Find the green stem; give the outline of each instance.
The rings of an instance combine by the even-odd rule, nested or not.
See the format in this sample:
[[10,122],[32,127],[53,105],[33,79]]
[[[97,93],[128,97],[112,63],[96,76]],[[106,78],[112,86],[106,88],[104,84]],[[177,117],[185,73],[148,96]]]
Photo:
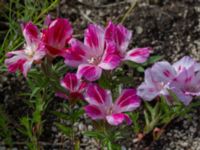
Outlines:
[[123,17],[121,21],[120,22],[122,25],[126,19],[136,5],[138,0],[132,0],[132,3],[130,7]]

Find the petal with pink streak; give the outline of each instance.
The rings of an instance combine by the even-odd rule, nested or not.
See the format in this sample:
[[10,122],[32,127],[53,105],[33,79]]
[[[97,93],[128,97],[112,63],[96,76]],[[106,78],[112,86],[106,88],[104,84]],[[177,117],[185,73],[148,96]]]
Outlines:
[[152,76],[155,81],[163,83],[166,83],[170,81],[176,76],[176,72],[174,68],[173,69],[172,65],[165,61],[163,61],[155,63],[151,69]]
[[104,55],[100,64],[98,65],[102,68],[106,70],[111,70],[115,69],[118,65],[119,67],[119,65],[121,61],[121,57],[117,50],[116,44],[113,42],[109,42],[108,44],[107,42],[107,47],[105,51]]
[[110,91],[104,89],[100,87],[96,84],[89,84],[85,94],[85,100],[89,103],[95,105],[103,105],[107,107],[110,107],[112,103],[112,99]]
[[188,95],[185,94],[181,89],[175,88],[174,87],[173,91],[181,102],[185,105],[186,105],[186,106],[190,104],[192,100],[192,96]]
[[105,115],[104,114],[98,106],[94,105],[88,105],[84,107],[84,109],[87,115],[94,120],[103,119],[105,118]]
[[48,28],[43,30],[43,34],[42,39],[43,41],[46,45],[47,53],[53,57],[60,55],[63,55],[63,52],[67,42],[71,39],[73,31],[71,25],[67,19],[59,18],[51,22]]
[[121,53],[124,53],[127,49],[129,43],[132,36],[132,32],[127,29],[122,25],[116,25],[114,24],[110,21],[107,27],[106,26],[105,37],[107,41],[114,41],[116,44],[118,48]]
[[143,63],[147,60],[149,56],[151,51],[152,51],[152,49],[148,47],[144,48],[136,48],[132,50],[128,51],[124,59],[124,60],[128,60],[138,63]]
[[24,59],[19,59],[15,61],[12,62],[12,59],[14,58],[10,58],[5,60],[5,65],[7,65],[8,69],[9,72],[13,72],[12,73],[17,71],[19,69],[22,73],[23,69],[23,64],[27,61]]
[[80,80],[82,77],[89,81],[93,81],[97,80],[101,77],[102,71],[102,69],[100,67],[88,64],[83,64],[79,65],[77,72],[77,76]]
[[116,101],[114,106],[116,110],[114,111],[119,112],[123,112],[132,111],[139,107],[141,103],[141,101],[137,95],[136,94],[136,90],[134,89],[125,89],[127,90],[123,90],[121,94],[117,100]]
[[87,88],[88,84],[87,82],[81,81],[79,82],[79,86],[77,90],[78,92],[82,92]]
[[33,61],[26,61],[23,65],[23,67],[22,72],[25,77],[27,77],[27,74],[28,72],[31,68]]
[[31,22],[26,23],[22,24],[23,35],[24,35],[27,45],[28,45],[30,46],[35,44],[39,42],[39,31],[36,25],[35,25]]
[[193,58],[188,56],[184,56],[184,57],[175,63],[174,62],[173,66],[178,73],[180,73],[180,72],[184,70],[182,69],[188,69],[193,66],[195,66],[195,71],[199,71],[200,69],[200,65],[196,63],[196,62]]
[[119,114],[114,114],[107,116],[106,117],[107,122],[112,125],[116,126],[121,124],[122,122],[123,124],[124,119],[127,123],[128,124],[130,125],[131,123],[131,121],[129,117],[128,116],[128,115],[121,113],[117,113]]
[[104,32],[105,32],[103,28],[102,27],[95,24],[90,24],[86,30],[85,29],[85,34],[84,43],[85,45],[91,48],[91,53],[93,53],[95,55],[102,55],[104,48]]
[[71,92],[78,90],[77,89],[78,84],[78,80],[76,76],[76,74],[72,73],[67,73],[61,81],[61,85],[65,88]]
[[87,58],[89,54],[90,50],[90,49],[81,42],[75,39],[71,39],[70,42],[71,47],[67,50],[65,56],[64,55],[65,59],[65,62],[66,64],[71,66],[74,67],[79,67],[77,66],[83,63],[87,62]]
[[169,86],[172,88],[176,88],[183,89],[191,86],[194,80],[195,80],[195,76],[194,67],[192,68],[187,69],[189,70],[183,69],[181,73],[177,74],[179,75],[177,76],[171,81]]
[[159,95],[159,91],[160,90],[156,89],[157,88],[153,85],[145,83],[142,83],[137,89],[137,95],[144,99],[144,100],[149,101],[153,100],[153,99]]

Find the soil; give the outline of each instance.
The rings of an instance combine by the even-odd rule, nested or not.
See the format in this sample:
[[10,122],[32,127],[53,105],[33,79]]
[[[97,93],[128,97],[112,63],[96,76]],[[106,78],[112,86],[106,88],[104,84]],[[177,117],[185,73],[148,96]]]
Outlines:
[[[133,37],[129,48],[136,47],[140,47],[151,46],[154,50],[152,55],[162,55],[164,59],[173,62],[185,55],[189,55],[200,61],[200,0],[138,0],[137,4],[125,19],[124,24],[127,28],[133,31]],[[56,10],[51,12],[52,16],[57,17],[57,16],[69,18],[73,25],[76,38],[82,39],[84,30],[88,24],[94,22],[105,26],[109,20],[113,20],[115,23],[120,22],[130,7],[132,2],[131,0],[62,0]],[[28,91],[24,77],[6,73],[0,73],[0,102],[4,107],[10,118],[16,126],[11,128],[16,128],[19,117],[28,114],[30,110],[27,109],[24,98],[22,98],[19,94]],[[200,149],[200,143],[196,148],[192,148],[193,145],[176,147],[169,146],[169,143],[179,140],[182,138],[180,133],[180,138],[176,138],[173,134],[180,131],[184,133],[188,132],[187,128],[190,124],[193,127],[193,122],[180,119],[175,121],[167,128],[165,133],[171,133],[172,135],[164,135],[159,141],[152,141],[151,138],[147,138],[140,143],[134,143],[133,141],[134,135],[126,140],[122,140],[123,146],[124,149],[151,150],[164,150],[176,149],[195,150]],[[40,140],[47,143],[52,143],[53,147],[50,145],[45,146],[46,149],[60,148],[55,144],[60,142],[61,135],[54,126],[53,123],[56,119],[50,112],[45,119],[46,121],[43,135]],[[79,133],[78,137],[82,138],[81,145],[82,149],[95,149],[96,145],[94,141],[88,140]],[[82,121],[75,126],[79,130],[88,130],[88,125],[92,122],[86,122]],[[49,107],[52,110],[57,110],[61,101],[56,98],[55,103],[51,103]],[[16,134],[12,136],[15,140],[20,142],[24,140],[24,137],[20,136]],[[200,133],[197,129],[194,134],[190,138],[195,139],[199,137]],[[198,117],[200,113],[200,108],[191,114]],[[199,129],[200,125],[200,121],[197,119],[197,124],[194,128]],[[71,149],[69,140],[66,140],[67,149]],[[25,149],[25,147],[16,145],[20,149]],[[185,121],[186,121],[187,126],[183,126]],[[80,124],[84,125],[80,128]]]

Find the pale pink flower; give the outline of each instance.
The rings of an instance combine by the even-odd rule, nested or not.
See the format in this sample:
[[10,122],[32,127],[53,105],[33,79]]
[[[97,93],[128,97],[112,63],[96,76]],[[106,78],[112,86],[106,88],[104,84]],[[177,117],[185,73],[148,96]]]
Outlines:
[[174,68],[167,62],[165,61],[161,61],[163,62],[158,62],[154,64],[152,68],[147,69],[145,72],[145,81],[139,86],[137,90],[137,94],[145,100],[149,101],[154,99],[156,97],[162,95],[168,97],[169,93],[168,92],[168,88],[169,84],[174,77],[176,76],[176,72]]
[[170,85],[169,85],[172,90],[181,101],[186,105],[190,104],[194,96],[200,96],[200,71],[196,72],[195,70],[197,69],[195,65],[193,65],[187,69],[185,68],[183,68],[181,72],[171,81]]
[[66,50],[66,45],[67,45],[69,40],[71,39],[73,31],[71,25],[67,19],[62,18],[58,18],[52,21],[51,22],[50,16],[47,16],[44,24],[48,27],[44,29],[43,28],[42,35],[42,40],[45,44],[45,48],[48,55],[52,57],[61,56],[63,56]]
[[85,100],[90,104],[84,107],[86,114],[94,120],[101,120],[101,119],[105,120],[110,124],[115,126],[120,124],[125,120],[128,124],[132,123],[128,115],[123,112],[129,112],[134,110],[140,106],[140,100],[138,96],[136,94],[136,90],[134,89],[129,89],[123,90],[121,94],[113,104],[112,99],[111,92],[108,90],[103,89],[96,84],[90,84],[86,90],[85,99]]
[[40,33],[38,29],[35,25],[30,22],[22,24],[22,28],[24,39],[25,37],[26,44],[24,45],[24,49],[10,52],[7,53],[7,57],[8,57],[5,61],[5,63],[8,67],[8,71],[11,72],[15,72],[19,69],[23,74],[26,78],[27,74],[27,73],[30,69],[33,63],[37,63],[40,62],[45,55],[44,46],[41,42]]
[[155,97],[160,96],[165,96],[167,100],[170,104],[173,100],[169,92],[169,90],[170,90],[175,93],[180,100],[181,101],[186,105],[187,105],[191,102],[192,98],[192,96],[196,95],[196,96],[200,95],[200,64],[198,63],[193,59],[190,57],[186,56],[176,62],[172,65],[165,61],[155,63],[152,68],[147,69],[145,72],[145,81],[139,86],[137,90],[137,94],[145,100],[149,101],[154,99]]

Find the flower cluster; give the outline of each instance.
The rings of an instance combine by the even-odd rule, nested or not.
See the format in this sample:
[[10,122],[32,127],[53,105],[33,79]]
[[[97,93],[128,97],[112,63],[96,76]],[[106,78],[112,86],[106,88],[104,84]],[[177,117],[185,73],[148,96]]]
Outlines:
[[137,94],[143,98],[145,100],[149,100],[147,101],[153,100],[156,96],[160,95],[164,96],[169,104],[173,103],[173,99],[170,94],[170,91],[174,92],[179,99],[186,105],[188,105],[191,101],[193,96],[199,96],[200,94],[200,63],[198,63],[190,57],[186,56],[181,59],[172,65],[169,62],[165,61],[158,62],[156,63],[150,68],[145,71],[145,82],[141,84],[138,88]]
[[143,48],[135,48],[127,51],[132,36],[132,32],[127,29],[123,26],[119,24],[114,24],[110,21],[104,29],[102,26],[95,24],[90,24],[85,31],[84,38],[84,42],[79,41],[73,37],[73,30],[71,25],[67,19],[59,18],[51,20],[50,16],[47,16],[42,30],[41,31],[31,22],[22,24],[22,31],[26,41],[23,49],[11,52],[8,53],[5,62],[10,72],[15,72],[19,69],[23,74],[26,77],[33,64],[41,64],[45,58],[52,60],[57,57],[63,57],[66,65],[77,68],[77,73],[68,73],[61,79],[60,84],[69,94],[67,95],[64,93],[59,91],[55,92],[57,96],[70,100],[84,99],[90,104],[84,108],[86,112],[93,120],[102,119],[107,120],[112,125],[117,125],[123,122],[124,119],[130,125],[130,118],[122,112],[132,111],[140,106],[140,100],[136,93],[136,89],[128,89],[123,91],[118,99],[117,99],[113,105],[110,91],[103,89],[97,85],[92,83],[88,84],[85,80],[90,82],[98,80],[101,76],[103,70],[112,70],[119,66],[124,61],[132,61],[138,63],[142,63],[146,61],[150,54],[151,48],[147,47]]
[[84,99],[90,104],[84,107],[86,114],[94,120],[102,119],[113,125],[120,125],[125,120],[129,125],[132,121],[126,113],[134,110],[140,106],[141,102],[139,96],[145,100],[150,101],[159,96],[164,96],[169,104],[173,104],[173,98],[170,93],[170,91],[174,92],[179,99],[187,106],[191,101],[193,96],[200,96],[200,64],[188,56],[183,57],[182,59],[172,65],[166,61],[157,62],[150,68],[145,71],[145,81],[136,89],[126,89],[122,91],[120,96],[113,102],[110,90],[102,89],[99,85],[91,82],[99,80],[104,70],[113,70],[118,67],[124,61],[132,61],[136,63],[144,63],[148,58],[151,52],[151,48],[147,47],[141,48],[136,48],[128,50],[128,46],[132,36],[132,32],[120,24],[114,24],[110,21],[105,28],[96,24],[90,24],[85,31],[83,42],[73,37],[73,30],[71,25],[67,19],[60,18],[52,20],[48,15],[40,32],[37,26],[30,22],[22,24],[22,30],[26,43],[23,49],[7,53],[8,58],[4,61],[10,72],[16,72],[16,70],[20,70],[23,74],[26,77],[33,64],[40,64],[45,62],[44,59],[52,60],[57,57],[63,58],[66,66],[77,68],[77,73],[68,73],[61,79],[60,84],[69,94],[67,95],[59,91],[56,91],[56,95],[69,100]]
[[94,81],[100,78],[103,70],[112,70],[119,66],[122,61],[126,60],[130,60],[138,63],[142,63],[146,61],[150,54],[151,48],[136,48],[126,52],[129,43],[131,38],[131,31],[127,30],[124,26],[120,25],[115,25],[111,21],[105,29],[99,25],[93,24],[89,25],[85,32],[84,39],[84,43],[72,37],[73,31],[71,25],[67,19],[59,18],[52,21],[48,15],[45,21],[44,27],[41,32],[38,30],[37,26],[29,22],[22,25],[22,29],[26,42],[23,50],[14,51],[7,54],[8,58],[5,63],[8,67],[10,72],[14,72],[18,69],[23,73],[26,78],[27,73],[30,69],[32,64],[35,63],[35,64],[40,63],[42,59],[46,56],[52,58],[59,56],[63,57],[67,65],[78,68],[77,72],[77,76],[80,80],[82,77],[90,81]]

